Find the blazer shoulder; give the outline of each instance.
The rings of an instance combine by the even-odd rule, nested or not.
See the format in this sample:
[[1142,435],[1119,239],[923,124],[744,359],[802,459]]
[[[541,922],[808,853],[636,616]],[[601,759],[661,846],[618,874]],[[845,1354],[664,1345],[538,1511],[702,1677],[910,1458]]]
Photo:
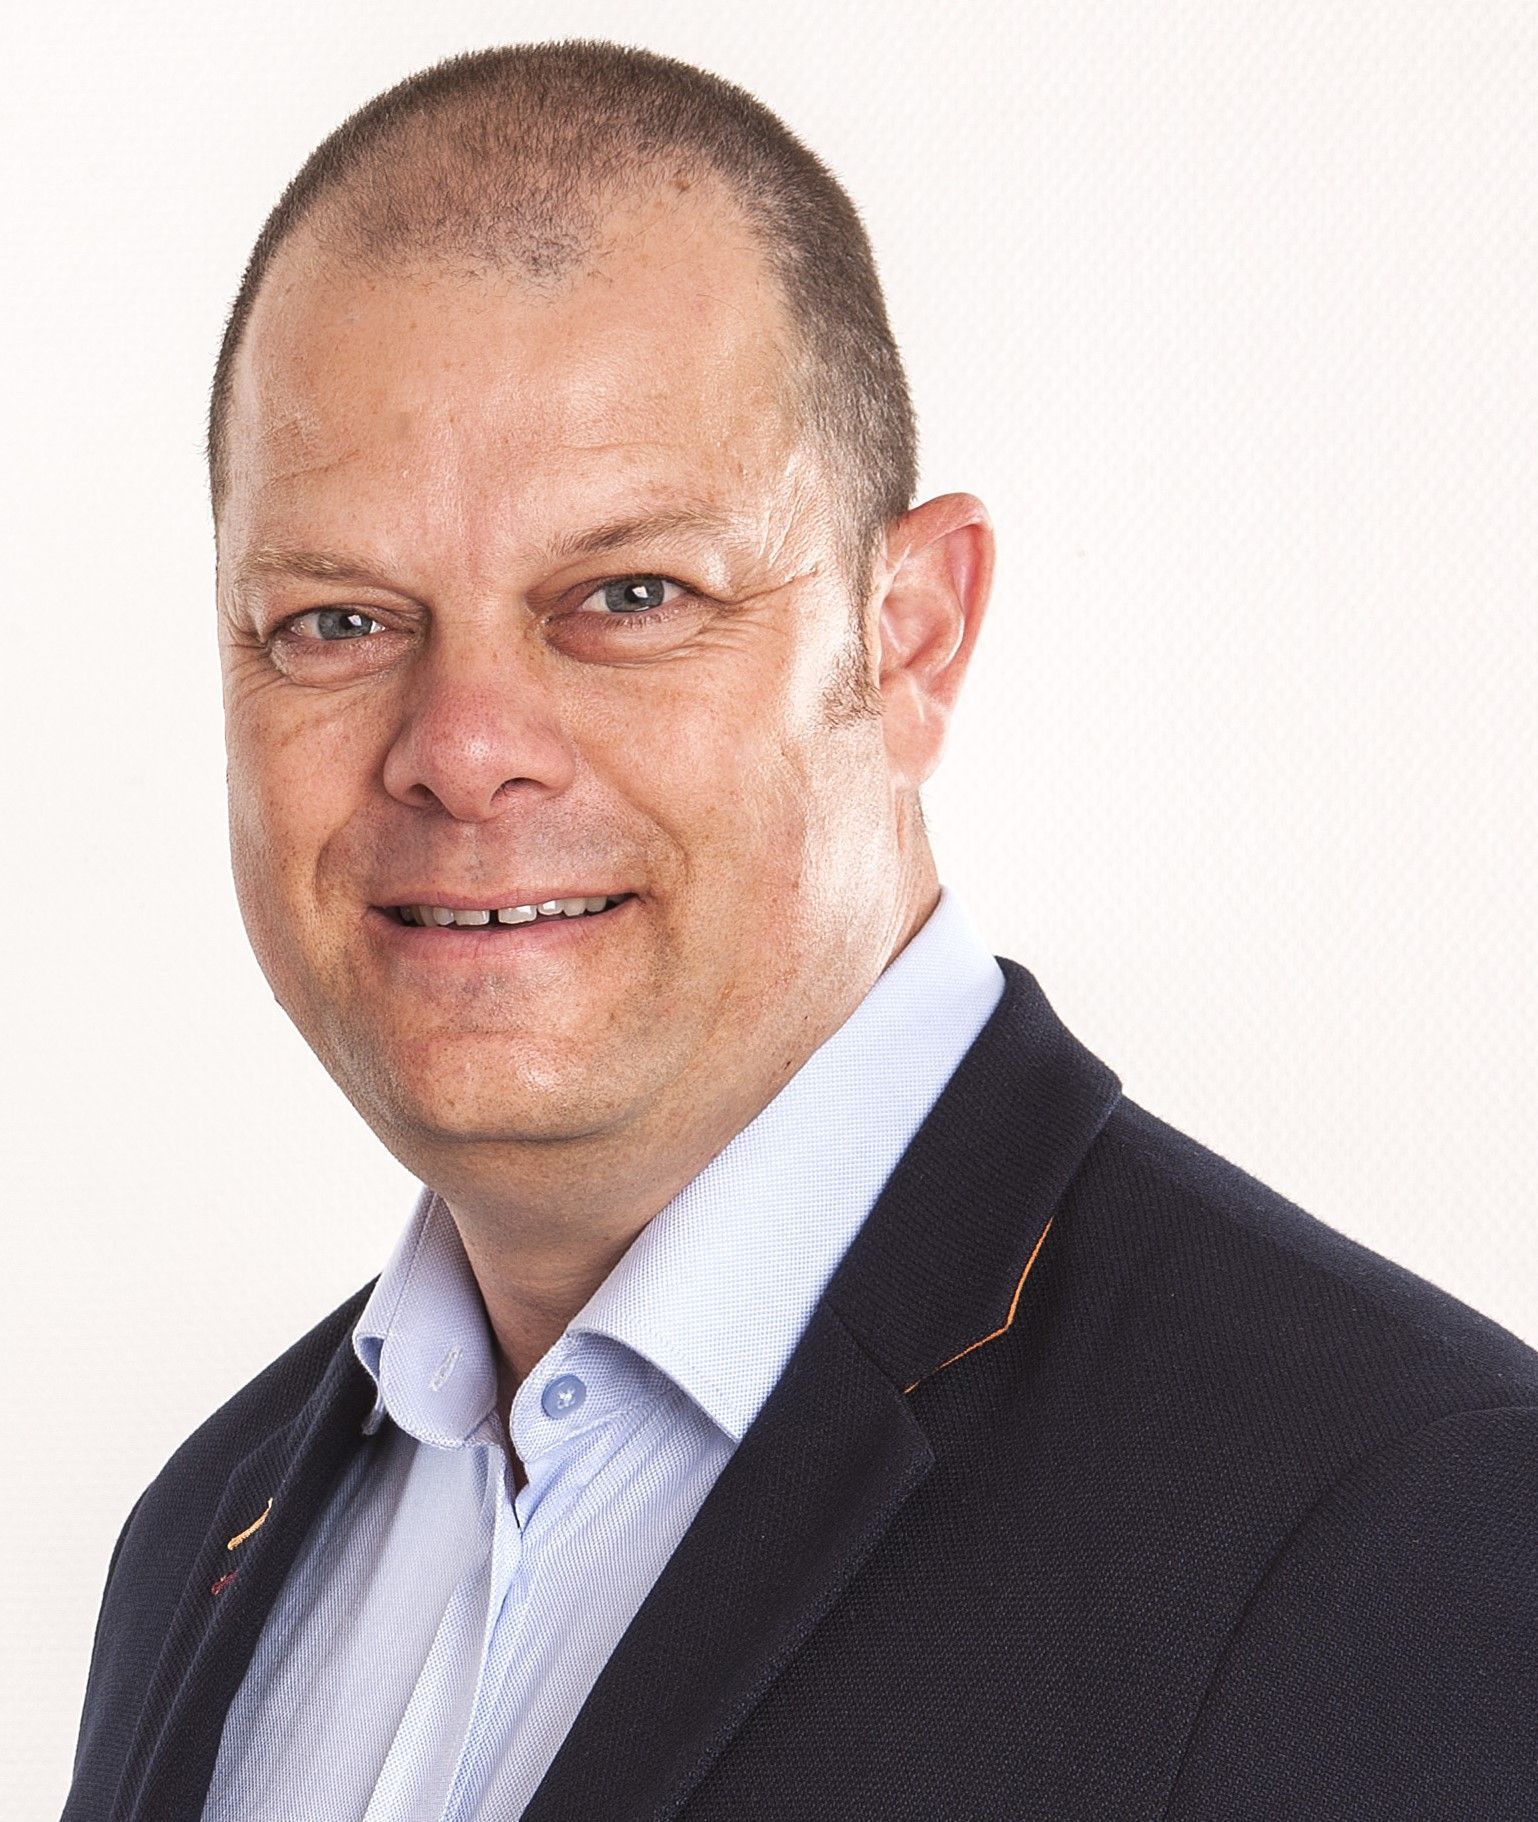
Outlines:
[[1177,1298],[1209,1324],[1215,1343],[1232,1342],[1236,1368],[1246,1359],[1265,1369],[1302,1358],[1335,1362],[1343,1395],[1350,1398],[1352,1385],[1397,1374],[1402,1382],[1406,1430],[1458,1407],[1538,1403],[1538,1352],[1498,1323],[1412,1271],[1337,1231],[1237,1165],[1122,1095],[1088,1156],[1075,1189],[1075,1208],[1093,1208],[1092,1224],[1114,1223],[1120,1234],[1103,1237],[1159,1262],[1178,1282]]

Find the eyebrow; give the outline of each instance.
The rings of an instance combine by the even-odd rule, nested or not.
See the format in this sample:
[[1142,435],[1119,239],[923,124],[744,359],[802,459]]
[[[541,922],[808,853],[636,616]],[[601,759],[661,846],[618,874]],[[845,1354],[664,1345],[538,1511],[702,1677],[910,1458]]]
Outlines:
[[[702,506],[683,506],[665,510],[629,515],[557,537],[542,552],[546,560],[563,560],[598,554],[629,544],[683,533],[743,540],[749,535],[745,521]],[[248,552],[237,565],[232,583],[238,594],[262,576],[287,576],[327,582],[393,587],[378,570],[360,558],[343,553],[280,545],[261,545]]]
[[745,536],[747,528],[742,520],[702,506],[686,505],[671,509],[628,516],[605,522],[581,532],[567,534],[553,541],[547,554],[562,558],[598,554],[623,545],[652,538],[687,533],[720,537]]
[[234,571],[233,584],[238,593],[259,577],[271,575],[300,577],[313,580],[360,583],[385,586],[377,572],[359,559],[336,553],[285,546],[267,545],[257,547],[244,555]]

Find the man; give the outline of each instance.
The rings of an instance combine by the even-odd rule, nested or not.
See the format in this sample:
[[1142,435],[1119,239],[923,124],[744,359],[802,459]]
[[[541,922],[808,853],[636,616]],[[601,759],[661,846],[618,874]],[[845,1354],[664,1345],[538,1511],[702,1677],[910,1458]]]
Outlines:
[[384,1272],[207,1421],[141,1497],[113,1553],[68,1818],[932,1818],[1513,1818],[1538,1816],[1538,1356],[1452,1299],[1344,1240],[1125,1098],[1017,962],[989,954],[937,872],[918,807],[981,626],[993,560],[985,510],[965,494],[914,505],[913,421],[863,230],[829,173],[750,97],[686,65],[585,41],[455,58],[375,100],[316,151],[264,228],[229,322],[209,420],[235,875],[250,937],[280,1003],[424,1195]]

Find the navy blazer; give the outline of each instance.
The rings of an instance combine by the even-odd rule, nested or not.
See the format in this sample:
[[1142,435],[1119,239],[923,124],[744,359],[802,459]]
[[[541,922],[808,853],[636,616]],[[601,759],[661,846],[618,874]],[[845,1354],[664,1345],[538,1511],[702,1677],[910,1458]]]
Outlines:
[[[532,1822],[1264,1822],[1534,1822],[1538,1796],[1538,1355],[1485,1317],[1340,1235],[1121,1095],[1118,1079],[1063,1027],[1027,969],[1003,957],[1005,994],[912,1141],[831,1280],[782,1376],[614,1651],[524,1814]],[[349,1346],[367,1286],[216,1412],[178,1451],[135,1506],[112,1558],[90,1671],[67,1822],[197,1822],[227,1711],[284,1575],[362,1436],[374,1389]]]

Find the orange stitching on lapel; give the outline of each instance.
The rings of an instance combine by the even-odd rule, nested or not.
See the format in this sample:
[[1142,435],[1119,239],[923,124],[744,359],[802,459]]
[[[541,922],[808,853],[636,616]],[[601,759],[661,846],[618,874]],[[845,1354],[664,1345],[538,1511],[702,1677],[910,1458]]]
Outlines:
[[265,1523],[273,1504],[273,1499],[270,1497],[264,1510],[256,1520],[229,1540],[226,1549],[232,1552],[254,1534]]
[[[969,1345],[933,1370],[938,1372],[981,1346],[1005,1333],[1013,1322],[1023,1286],[1034,1264],[1052,1224],[1050,1217],[1026,1264],[1016,1288],[1004,1325]],[[905,1387],[905,1395],[910,1394],[922,1380]]]

